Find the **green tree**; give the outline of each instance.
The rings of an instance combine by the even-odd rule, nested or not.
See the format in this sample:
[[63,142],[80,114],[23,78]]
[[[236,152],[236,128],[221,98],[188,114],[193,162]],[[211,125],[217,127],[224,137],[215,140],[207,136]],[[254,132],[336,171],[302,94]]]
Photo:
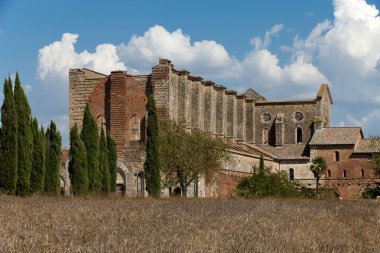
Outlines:
[[321,157],[317,157],[312,160],[312,164],[310,165],[310,169],[314,176],[316,181],[316,195],[319,196],[319,191],[318,193],[319,187],[319,182],[322,175],[327,168],[326,161]]
[[17,158],[18,177],[17,181],[16,194],[23,196],[28,195],[30,190],[30,181],[32,162],[33,140],[30,126],[31,110],[26,96],[21,85],[18,73],[16,73],[15,86],[14,94],[15,104],[17,115],[18,129],[17,148],[18,160]]
[[102,185],[101,179],[101,175],[99,170],[98,157],[99,153],[98,140],[98,131],[96,122],[87,104],[84,113],[82,129],[80,136],[85,145],[87,153],[87,166],[89,182],[89,192],[96,193],[100,193]]
[[70,146],[69,157],[70,157],[68,169],[69,173],[72,190],[73,194],[77,195],[82,194],[86,194],[88,191],[88,185],[89,183],[87,167],[87,154],[84,143],[79,137],[77,123],[70,129]]
[[39,130],[37,118],[33,118],[31,122],[31,128],[33,140],[32,167],[31,172],[30,185],[30,189],[31,193],[40,193],[44,191],[45,167],[45,140],[44,133]]
[[158,126],[155,101],[153,95],[148,96],[148,120],[147,133],[146,152],[147,156],[144,165],[144,174],[146,185],[146,189],[150,196],[155,197],[160,197],[161,183],[160,160],[159,140],[158,135]]
[[302,194],[296,190],[296,183],[290,180],[286,172],[282,171],[276,172],[272,172],[270,168],[265,167],[263,159],[261,155],[260,161],[259,172],[254,172],[251,177],[246,177],[239,182],[236,191],[238,195],[245,197],[294,197],[299,196]]
[[61,137],[59,132],[57,131],[55,123],[52,120],[49,127],[46,132],[46,171],[44,185],[44,189],[46,194],[53,195],[58,195],[60,192],[60,183],[59,174],[60,164],[61,142]]
[[117,167],[117,157],[116,144],[114,140],[110,135],[108,132],[107,137],[107,148],[109,165],[110,183],[110,191],[115,193],[116,189]]
[[1,120],[2,124],[1,133],[0,172],[0,187],[10,194],[15,194],[16,190],[17,178],[17,144],[18,146],[17,137],[18,136],[17,131],[18,127],[17,122],[17,116],[13,91],[12,82],[10,77],[7,79],[5,79],[3,89],[4,93],[4,97],[3,104],[1,108]]
[[195,131],[191,133],[186,132],[183,126],[177,124],[171,121],[162,121],[160,124],[160,154],[165,186],[173,187],[179,184],[183,196],[187,197],[187,189],[190,184],[198,181],[201,176],[205,178],[206,183],[212,182],[216,175],[221,169],[224,162],[229,160],[230,156],[225,143],[219,138],[214,138],[203,133]]
[[108,156],[107,143],[104,130],[102,126],[101,129],[100,139],[99,146],[99,169],[101,174],[102,182],[102,192],[105,193],[109,193],[111,189],[110,183],[110,178],[109,163]]

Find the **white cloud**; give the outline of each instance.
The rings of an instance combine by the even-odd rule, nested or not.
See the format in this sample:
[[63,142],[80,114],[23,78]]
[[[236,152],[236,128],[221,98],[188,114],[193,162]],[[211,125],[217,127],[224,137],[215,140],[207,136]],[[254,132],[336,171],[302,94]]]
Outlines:
[[190,36],[183,34],[182,30],[178,29],[172,32],[167,31],[164,27],[157,25],[148,29],[142,36],[134,35],[130,40],[127,45],[121,44],[118,48],[118,52],[128,67],[138,70],[140,72],[150,72],[152,66],[156,65],[159,58],[168,58],[177,66],[190,69],[198,74],[207,74],[208,76],[219,75],[226,78],[232,77],[236,77],[239,67],[238,61],[229,55],[223,46],[214,41],[204,40],[191,43]]
[[267,31],[266,32],[263,40],[259,37],[255,37],[252,39],[251,39],[250,43],[256,50],[260,49],[264,49],[268,47],[270,45],[272,37],[275,36],[283,29],[284,25],[282,24],[277,24],[273,26],[271,30]]
[[334,84],[335,88],[335,97],[339,100],[355,101],[359,95],[368,101],[377,102],[380,92],[377,88],[380,80],[379,66],[380,58],[380,21],[379,12],[374,5],[370,5],[362,0],[334,0],[334,21],[325,21],[317,25],[306,39],[302,39],[296,38],[294,45],[295,55],[304,55],[305,58],[315,63],[320,71],[326,75]]
[[62,79],[67,78],[69,69],[72,68],[86,67],[106,74],[113,70],[126,70],[125,64],[119,61],[119,57],[116,52],[116,46],[109,44],[101,44],[97,46],[95,52],[91,53],[86,50],[80,53],[77,53],[74,46],[79,36],[78,34],[64,33],[60,41],[56,41],[40,49],[38,56],[38,75],[41,80],[52,78],[53,79],[57,77]]
[[[149,73],[152,66],[156,65],[159,58],[169,58],[177,68],[190,70],[193,75],[199,75],[226,84],[233,84],[228,88],[235,88],[241,91],[249,87],[255,88],[269,98],[278,98],[314,96],[321,83],[329,83],[336,107],[342,101],[353,103],[359,100],[370,107],[369,103],[380,103],[380,19],[378,10],[363,0],[334,0],[334,20],[326,20],[316,25],[306,38],[295,36],[293,45],[284,45],[280,48],[290,53],[289,59],[285,59],[286,64],[280,64],[279,56],[268,48],[274,36],[279,36],[284,27],[281,23],[269,29],[263,36],[251,39],[252,48],[243,59],[237,59],[226,50],[224,46],[213,40],[191,41],[190,35],[185,34],[181,29],[170,31],[159,25],[153,26],[142,34],[136,35],[119,45],[105,44],[98,45],[92,54],[87,51],[77,52],[74,48],[78,38],[77,34],[63,34],[62,38],[40,49],[38,60],[38,75],[42,80],[58,77],[62,80],[67,77],[69,68],[86,67],[106,74],[115,69],[125,69],[134,73]],[[357,113],[336,119],[339,125],[347,123],[356,125],[360,124],[369,129],[373,129],[374,121],[378,120],[378,112],[373,110],[368,115],[360,117]]]
[[368,129],[373,130],[369,132],[377,132],[377,135],[379,135],[378,128],[378,123],[380,119],[380,111],[379,109],[375,109],[371,111],[368,114],[357,118],[350,114],[347,115],[347,119],[349,123],[355,126],[360,126],[364,128],[364,129]]

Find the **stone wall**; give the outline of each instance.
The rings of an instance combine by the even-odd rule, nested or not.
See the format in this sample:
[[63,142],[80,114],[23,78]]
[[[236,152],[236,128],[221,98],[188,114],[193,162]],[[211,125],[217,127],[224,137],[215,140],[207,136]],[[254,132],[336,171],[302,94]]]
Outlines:
[[76,122],[80,131],[82,127],[83,113],[86,105],[88,101],[90,95],[98,84],[106,81],[106,75],[101,74],[90,70],[84,69],[70,69],[69,74],[69,125],[70,129]]
[[[307,143],[310,141],[314,128],[314,121],[316,117],[320,116],[321,110],[316,100],[300,100],[298,101],[256,101],[256,111],[255,124],[256,128],[255,141],[256,144],[263,144],[263,132],[266,127],[269,131],[269,144],[275,146],[276,144],[276,138],[278,143],[284,144],[292,144],[296,143],[296,138],[297,128],[302,128],[302,143]],[[283,136],[276,135],[276,118],[278,121],[278,118],[282,118],[282,123],[277,126],[282,127],[281,131],[277,131],[283,135]],[[281,142],[277,140],[281,138]]]

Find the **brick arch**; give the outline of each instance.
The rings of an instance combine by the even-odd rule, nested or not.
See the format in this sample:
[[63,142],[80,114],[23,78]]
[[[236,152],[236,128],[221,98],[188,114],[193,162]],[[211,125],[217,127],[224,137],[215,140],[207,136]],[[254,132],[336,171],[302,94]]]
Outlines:
[[128,168],[120,161],[117,161],[117,174],[118,174],[122,177],[123,181],[123,186],[122,195],[125,195],[126,193],[127,180],[127,176],[129,172]]

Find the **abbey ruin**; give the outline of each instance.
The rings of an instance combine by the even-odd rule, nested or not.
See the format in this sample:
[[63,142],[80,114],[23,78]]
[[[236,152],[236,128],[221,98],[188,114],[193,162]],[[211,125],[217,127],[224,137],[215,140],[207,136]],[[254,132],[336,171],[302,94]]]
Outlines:
[[[265,163],[274,170],[283,170],[288,172],[290,179],[296,180],[303,186],[314,187],[314,177],[309,168],[312,157],[323,156],[328,164],[328,169],[322,179],[322,184],[328,184],[338,188],[340,196],[344,198],[355,198],[359,196],[362,189],[376,182],[370,163],[371,154],[380,152],[379,145],[373,145],[364,138],[361,128],[331,127],[331,108],[333,101],[327,84],[322,84],[314,99],[292,100],[268,100],[251,88],[240,94],[223,86],[193,75],[184,70],[176,70],[170,60],[160,59],[158,65],[152,68],[152,73],[148,75],[131,75],[124,71],[113,71],[109,76],[86,69],[71,69],[69,75],[69,108],[70,128],[76,122],[81,129],[84,107],[88,104],[99,126],[107,129],[116,141],[118,157],[118,176],[117,183],[121,191],[128,196],[144,195],[143,167],[147,110],[147,96],[151,91],[155,96],[158,118],[168,118],[178,122],[184,122],[189,131],[195,129],[225,139],[235,160],[225,165],[216,185],[208,187],[202,180],[197,183],[198,196],[230,196],[240,179],[250,174],[254,165],[258,165],[260,155],[264,155]],[[62,172],[67,164],[67,155],[62,162]],[[168,194],[166,189],[162,189],[163,195]],[[193,194],[191,187],[189,195]]]

